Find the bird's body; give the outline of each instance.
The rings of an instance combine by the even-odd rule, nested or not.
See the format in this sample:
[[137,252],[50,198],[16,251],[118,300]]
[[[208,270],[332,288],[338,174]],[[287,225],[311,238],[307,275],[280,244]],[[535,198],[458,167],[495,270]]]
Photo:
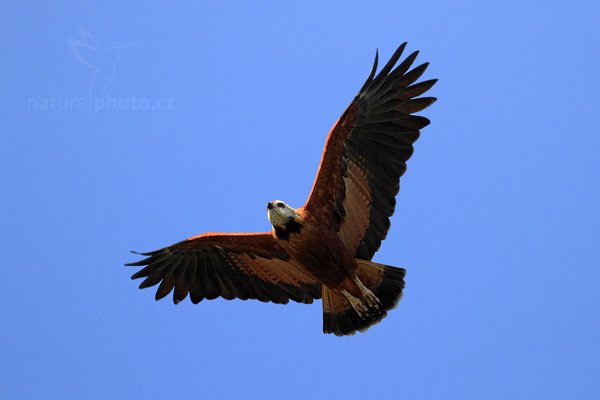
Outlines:
[[394,68],[404,48],[403,43],[376,77],[377,57],[370,75],[359,93],[329,133],[316,179],[306,205],[296,209],[279,200],[267,203],[268,218],[273,227],[272,232],[256,233],[206,233],[153,252],[143,253],[148,258],[128,265],[145,266],[131,278],[146,277],[139,288],[160,284],[156,294],[157,301],[173,291],[173,299],[176,304],[189,295],[193,303],[218,297],[248,299],[285,303],[291,300],[303,303],[312,303],[314,299],[323,298],[323,332],[346,335],[365,330],[386,316],[387,311],[393,308],[402,296],[405,270],[370,261],[387,233],[395,206],[395,197],[399,189],[399,178],[404,172],[420,130],[429,123],[428,119],[411,114],[425,108],[436,99],[428,97],[415,98],[429,89],[436,81],[431,80],[413,84],[426,69],[427,63],[408,71],[416,56],[416,51]]
[[299,209],[295,218],[286,224],[292,223],[294,228],[283,229],[283,234],[281,229],[276,226],[273,228],[272,235],[292,258],[296,260],[311,274],[329,288],[344,288],[349,285],[348,281],[355,274],[356,263],[350,252],[344,245],[337,234],[315,216],[308,213],[304,209]]

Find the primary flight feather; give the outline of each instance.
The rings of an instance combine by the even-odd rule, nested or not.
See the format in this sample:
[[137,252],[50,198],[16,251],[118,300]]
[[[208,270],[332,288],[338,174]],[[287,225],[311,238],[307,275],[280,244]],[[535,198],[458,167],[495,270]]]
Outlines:
[[403,43],[377,75],[378,53],[370,74],[360,91],[329,133],[317,175],[310,195],[304,207],[294,208],[279,200],[267,202],[267,216],[273,227],[272,231],[261,233],[206,233],[155,251],[141,254],[147,258],[127,265],[144,267],[133,275],[132,279],[143,278],[140,289],[159,284],[156,294],[157,301],[173,291],[173,302],[178,303],[189,295],[193,303],[220,297],[227,299],[257,299],[265,302],[286,303],[290,300],[307,304],[322,297],[323,311],[323,332],[346,335],[365,330],[382,319],[400,300],[404,286],[405,269],[380,264],[370,261],[388,233],[401,177],[421,131],[430,120],[413,114],[426,108],[436,100],[432,97],[419,97],[433,86],[437,80],[428,80],[415,83],[427,68],[428,62],[410,69],[419,52],[414,52],[396,66],[407,43]]

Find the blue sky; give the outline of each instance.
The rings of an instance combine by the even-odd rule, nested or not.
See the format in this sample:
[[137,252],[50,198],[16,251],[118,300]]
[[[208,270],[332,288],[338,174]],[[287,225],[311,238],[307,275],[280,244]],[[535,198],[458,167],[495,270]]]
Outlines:
[[[3,265],[0,396],[4,399],[244,398],[295,398],[516,399],[593,399],[600,393],[600,208],[598,110],[600,57],[599,2],[509,1],[334,3],[161,4],[108,2],[93,5],[65,1],[29,6],[14,2],[2,12],[1,116],[0,157]],[[136,259],[128,250],[151,250],[206,231],[261,231],[269,229],[264,203],[278,197],[297,207],[303,204],[312,184],[327,132],[367,77],[376,47],[385,60],[402,41],[409,41],[408,50],[421,49],[419,60],[432,62],[425,77],[441,79],[431,92],[439,101],[423,113],[433,121],[424,131],[403,180],[391,231],[374,260],[408,269],[404,301],[383,322],[366,333],[343,339],[321,334],[321,306],[215,300],[197,305],[153,301],[154,290],[139,291],[123,264]]]

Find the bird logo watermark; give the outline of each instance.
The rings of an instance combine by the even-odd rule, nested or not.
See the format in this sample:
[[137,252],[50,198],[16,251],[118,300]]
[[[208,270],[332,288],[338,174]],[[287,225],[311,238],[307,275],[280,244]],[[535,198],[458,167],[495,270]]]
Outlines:
[[90,68],[92,73],[89,85],[89,98],[91,99],[95,91],[103,91],[107,90],[115,75],[116,70],[124,49],[135,46],[137,43],[119,46],[111,46],[103,49],[92,35],[84,29],[80,29],[81,39],[69,39],[68,44],[71,51],[77,60],[82,64]]
[[105,111],[135,111],[158,110],[174,110],[174,98],[164,98],[152,99],[145,97],[130,96],[124,97],[115,97],[111,95],[109,89],[113,81],[124,53],[129,49],[139,44],[133,43],[122,45],[102,46],[91,33],[80,27],[78,38],[68,38],[67,44],[74,58],[82,65],[90,71],[90,79],[88,84],[86,97],[79,97],[59,98],[55,97],[33,98],[28,99],[28,106],[29,110],[50,111],[61,111],[82,110],[97,113]]

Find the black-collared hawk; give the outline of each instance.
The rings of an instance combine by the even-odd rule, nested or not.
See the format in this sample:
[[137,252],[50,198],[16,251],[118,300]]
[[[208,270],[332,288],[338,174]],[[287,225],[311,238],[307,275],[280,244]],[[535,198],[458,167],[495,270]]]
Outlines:
[[399,181],[413,152],[413,144],[430,120],[413,114],[426,108],[436,100],[432,97],[419,97],[434,85],[436,79],[415,83],[427,67],[426,63],[410,69],[418,53],[414,52],[396,66],[405,46],[405,42],[396,51],[388,62],[377,75],[378,55],[364,85],[329,133],[313,188],[305,205],[295,209],[278,199],[267,203],[268,218],[273,227],[272,231],[261,233],[207,233],[187,239],[162,249],[142,254],[146,259],[126,265],[143,266],[131,279],[144,278],[140,289],[158,285],[156,300],[160,299],[172,292],[174,304],[188,297],[196,304],[205,299],[250,299],[283,304],[291,300],[309,305],[316,299],[323,299],[323,332],[338,335],[350,335],[365,330],[385,317],[390,309],[394,308],[403,294],[405,270],[370,261],[387,235],[395,205],[395,197],[399,191]]

